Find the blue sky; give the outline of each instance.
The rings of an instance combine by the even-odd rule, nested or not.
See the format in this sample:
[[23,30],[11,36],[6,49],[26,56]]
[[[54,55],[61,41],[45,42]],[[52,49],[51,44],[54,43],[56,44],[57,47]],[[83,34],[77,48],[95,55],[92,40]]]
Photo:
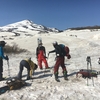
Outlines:
[[48,27],[52,27],[57,28],[61,30],[68,29],[66,28],[78,27],[89,26],[100,25],[100,0],[1,0],[0,3],[0,26],[3,26],[20,21],[28,19],[32,21],[36,24],[40,24],[45,26]]

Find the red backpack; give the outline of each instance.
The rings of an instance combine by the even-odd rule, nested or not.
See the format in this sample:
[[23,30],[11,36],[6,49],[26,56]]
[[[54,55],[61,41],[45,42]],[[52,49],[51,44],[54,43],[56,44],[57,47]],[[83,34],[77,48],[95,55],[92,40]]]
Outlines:
[[69,60],[71,57],[69,53],[70,52],[69,47],[65,46],[66,55]]

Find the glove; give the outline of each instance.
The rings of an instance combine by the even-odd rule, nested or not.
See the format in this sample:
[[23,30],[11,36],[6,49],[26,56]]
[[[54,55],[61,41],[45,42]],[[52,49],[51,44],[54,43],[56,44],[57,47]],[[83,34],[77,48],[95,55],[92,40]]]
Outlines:
[[9,60],[8,56],[6,54],[6,60]]
[[70,53],[69,55],[68,53],[67,58],[70,59],[71,57]]
[[45,56],[45,58],[49,59],[48,58],[48,57]]

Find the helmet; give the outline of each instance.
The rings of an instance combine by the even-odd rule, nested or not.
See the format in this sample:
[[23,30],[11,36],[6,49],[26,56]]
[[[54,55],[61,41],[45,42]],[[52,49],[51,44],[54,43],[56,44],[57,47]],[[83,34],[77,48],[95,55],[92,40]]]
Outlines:
[[53,46],[58,45],[57,41],[54,41],[53,44]]
[[0,41],[0,46],[3,46],[4,47],[6,43],[5,41]]
[[6,42],[4,41],[0,41],[0,44],[6,44]]

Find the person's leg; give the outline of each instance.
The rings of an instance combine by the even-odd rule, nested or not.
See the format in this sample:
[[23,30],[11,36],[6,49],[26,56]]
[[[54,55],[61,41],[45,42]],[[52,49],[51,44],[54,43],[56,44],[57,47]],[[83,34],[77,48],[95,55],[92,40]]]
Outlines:
[[55,80],[59,79],[58,78],[58,73],[59,67],[61,63],[61,58],[59,57],[57,57],[56,63],[54,67],[54,70]]
[[65,80],[68,80],[67,76],[67,72],[64,62],[65,58],[63,56],[61,59],[61,66],[63,71],[63,75]]
[[18,79],[21,79],[22,77],[22,73],[24,65],[24,61],[25,62],[23,59],[20,63],[19,68]]
[[23,62],[24,67],[27,69],[27,80],[31,79],[30,78],[30,67],[29,63],[25,60]]
[[40,69],[44,69],[42,67],[42,59],[39,58],[38,61],[38,65]]
[[30,71],[31,70],[27,69],[27,80],[31,79],[30,78]]
[[42,61],[44,62],[45,68],[49,68],[48,65],[46,58],[43,58]]

